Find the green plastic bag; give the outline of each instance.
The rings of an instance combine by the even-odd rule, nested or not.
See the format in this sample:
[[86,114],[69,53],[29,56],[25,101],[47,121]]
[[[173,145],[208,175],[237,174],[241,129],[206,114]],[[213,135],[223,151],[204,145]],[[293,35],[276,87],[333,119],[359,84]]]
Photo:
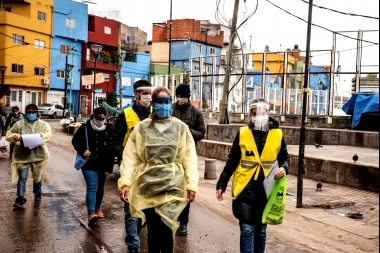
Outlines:
[[263,224],[276,225],[280,224],[283,222],[284,216],[286,197],[286,175],[283,175],[285,176],[277,180],[269,199],[263,212],[262,221]]

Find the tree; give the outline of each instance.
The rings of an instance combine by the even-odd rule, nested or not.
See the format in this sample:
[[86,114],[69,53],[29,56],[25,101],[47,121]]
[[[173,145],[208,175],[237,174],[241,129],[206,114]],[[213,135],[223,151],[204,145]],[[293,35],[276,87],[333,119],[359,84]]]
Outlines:
[[113,90],[111,90],[107,97],[107,101],[106,99],[107,104],[113,107],[117,107],[119,104],[117,97],[117,95],[115,91]]

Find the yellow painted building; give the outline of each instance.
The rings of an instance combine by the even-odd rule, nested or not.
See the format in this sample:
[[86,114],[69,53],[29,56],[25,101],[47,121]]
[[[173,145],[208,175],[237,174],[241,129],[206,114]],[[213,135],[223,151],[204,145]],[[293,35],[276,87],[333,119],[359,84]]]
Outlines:
[[[285,72],[284,69],[285,60],[284,57],[284,53],[267,53],[266,56],[266,60],[267,58],[266,64],[267,70],[271,72],[276,76],[276,74],[282,74]],[[263,53],[254,53],[252,56],[253,70],[257,70],[261,71],[263,69],[264,55]],[[288,72],[292,71],[295,60],[294,56],[288,55]]]
[[1,90],[0,101],[1,105],[19,106],[22,112],[28,103],[33,103],[40,105],[44,102],[45,94],[49,89],[50,71],[51,49],[52,22],[53,4],[52,0],[3,0],[3,6],[0,12],[0,66],[5,66],[7,67],[4,73],[4,85]]

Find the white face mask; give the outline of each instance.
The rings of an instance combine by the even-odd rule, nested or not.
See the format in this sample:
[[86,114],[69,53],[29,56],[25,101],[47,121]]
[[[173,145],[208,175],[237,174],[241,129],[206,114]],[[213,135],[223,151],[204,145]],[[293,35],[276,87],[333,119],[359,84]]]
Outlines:
[[140,98],[139,103],[141,106],[146,108],[150,106],[150,103],[152,99],[151,100],[151,95],[140,95]]
[[94,117],[93,119],[94,123],[96,126],[100,128],[101,127],[105,125],[106,121],[107,120],[100,120],[102,121],[96,120]]
[[189,98],[177,98],[178,105],[182,105],[187,104],[189,100],[187,99]]

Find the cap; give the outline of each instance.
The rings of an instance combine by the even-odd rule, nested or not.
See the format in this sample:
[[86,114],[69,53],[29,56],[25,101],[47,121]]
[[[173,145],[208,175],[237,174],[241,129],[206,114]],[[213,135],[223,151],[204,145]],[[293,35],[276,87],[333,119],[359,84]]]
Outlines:
[[186,98],[190,98],[191,93],[190,86],[187,84],[183,83],[179,85],[178,86],[176,89],[176,95],[181,95],[181,96]]

